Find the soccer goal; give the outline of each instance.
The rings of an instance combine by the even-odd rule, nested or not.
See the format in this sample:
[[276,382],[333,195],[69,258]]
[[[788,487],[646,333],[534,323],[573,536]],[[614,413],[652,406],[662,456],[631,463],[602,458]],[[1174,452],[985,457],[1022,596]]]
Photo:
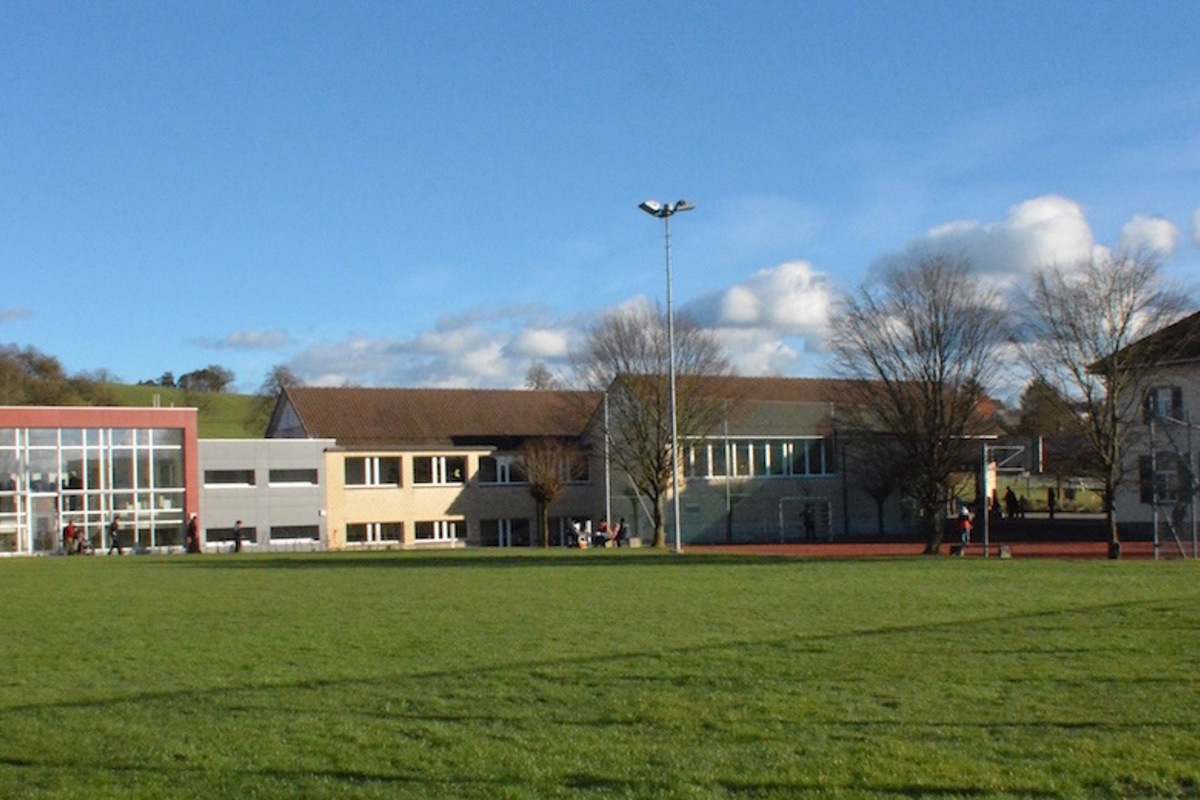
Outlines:
[[829,541],[833,540],[834,522],[831,503],[827,497],[819,496],[794,496],[784,497],[779,500],[779,543],[813,541]]

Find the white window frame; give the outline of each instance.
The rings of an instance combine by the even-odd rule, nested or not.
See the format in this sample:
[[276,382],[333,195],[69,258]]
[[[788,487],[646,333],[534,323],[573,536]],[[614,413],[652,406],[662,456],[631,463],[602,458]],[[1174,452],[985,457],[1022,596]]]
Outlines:
[[[466,540],[465,529],[461,538],[458,534],[459,526],[466,523],[461,520],[426,520],[418,521],[414,526],[414,542],[457,542]],[[422,538],[417,534],[423,525],[432,525],[433,534],[432,538]]]
[[[418,482],[415,477],[416,471],[414,467],[414,485],[423,486],[461,486],[467,483],[467,460],[465,455],[432,455],[430,456],[414,456],[414,466],[418,459],[429,459],[431,467],[431,479],[427,482]],[[449,480],[449,470],[447,462],[449,459],[462,460],[463,475],[461,480]]]
[[[351,541],[347,535],[346,542],[347,547],[359,547],[382,544],[397,544],[403,542],[403,522],[369,522],[367,523],[350,523],[365,526],[366,541]],[[384,531],[384,526],[397,526],[397,534],[395,538],[385,538]]]
[[[364,488],[379,487],[394,488],[402,485],[403,465],[399,456],[346,456],[343,466],[344,471],[350,459],[362,459],[364,463],[364,483],[350,483],[347,477],[345,484],[347,488]],[[397,468],[397,480],[393,482],[383,482],[381,464],[384,459],[398,461]],[[313,485],[311,484],[291,484],[295,485]]]

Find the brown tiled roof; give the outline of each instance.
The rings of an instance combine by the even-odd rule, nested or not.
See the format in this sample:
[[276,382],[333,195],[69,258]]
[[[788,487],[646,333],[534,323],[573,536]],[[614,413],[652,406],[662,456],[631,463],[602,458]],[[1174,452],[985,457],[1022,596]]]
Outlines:
[[1200,312],[1197,312],[1135,342],[1118,353],[1117,357],[1121,363],[1129,362],[1146,365],[1157,363],[1162,365],[1200,360]]
[[746,401],[837,404],[845,404],[850,396],[855,396],[849,389],[862,386],[860,382],[841,379],[821,378],[740,377],[717,379],[702,379],[713,383],[718,394],[725,394],[731,398]]
[[562,391],[445,389],[317,388],[301,387],[286,389],[279,403],[289,403],[309,437],[335,439],[342,446],[450,445],[514,441],[541,436],[579,437],[603,397],[597,393]]
[[[524,439],[541,436],[580,437],[599,410],[603,393],[568,391],[295,387],[285,390],[279,404],[289,404],[307,437],[333,439],[345,447],[436,446],[482,444],[517,444]],[[832,406],[843,406],[862,396],[860,382],[822,378],[735,377],[710,380],[713,393],[731,400],[730,434],[784,435],[798,430],[826,430],[833,425]]]

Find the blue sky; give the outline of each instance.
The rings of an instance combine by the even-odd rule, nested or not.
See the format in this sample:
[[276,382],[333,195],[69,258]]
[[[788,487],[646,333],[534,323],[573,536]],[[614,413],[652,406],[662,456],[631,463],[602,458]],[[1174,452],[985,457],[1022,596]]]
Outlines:
[[1168,276],[1194,290],[1200,254],[1200,12],[1195,2],[736,2],[56,3],[0,2],[0,342],[34,346],[59,358],[70,372],[103,368],[130,382],[220,363],[236,372],[238,388],[252,392],[274,364],[286,364],[311,384],[517,387],[535,359],[559,370],[584,326],[613,307],[665,298],[662,224],[637,210],[639,201],[690,199],[698,208],[672,222],[676,306],[696,314],[719,335],[744,374],[820,375],[822,335],[831,298],[861,282],[878,259],[919,245],[953,247],[1005,281],[1102,246],[1139,243],[1161,252]]

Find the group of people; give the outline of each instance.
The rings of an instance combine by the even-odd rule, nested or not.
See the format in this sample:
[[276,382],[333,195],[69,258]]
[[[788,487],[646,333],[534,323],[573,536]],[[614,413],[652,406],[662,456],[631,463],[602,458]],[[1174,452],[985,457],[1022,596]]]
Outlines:
[[[94,552],[94,547],[88,536],[76,526],[75,519],[69,519],[62,533],[62,549],[68,555],[75,555],[90,554]],[[112,519],[108,526],[109,547],[107,552],[110,556],[114,551],[119,555],[123,555],[124,551],[121,539],[121,526],[120,515],[116,514]]]
[[595,533],[588,537],[578,523],[574,523],[577,545],[581,547],[599,548],[608,546],[621,547],[623,543],[628,544],[625,519],[621,518],[618,522],[610,527],[607,520],[602,520],[599,524]]
[[[989,505],[989,510],[993,517],[1000,519],[1011,519],[1024,518],[1029,508],[1029,500],[1023,495],[1018,497],[1011,487],[1007,487],[1002,503],[998,495],[997,490],[993,490]],[[1050,520],[1054,518],[1057,502],[1057,495],[1054,488],[1050,486],[1047,490],[1046,506]]]
[[1027,499],[1023,496],[1019,498],[1011,487],[1007,487],[1002,504],[997,491],[993,490],[992,497],[989,504],[991,514],[996,518],[1001,519],[1005,518],[1012,519],[1024,517],[1029,504]]
[[[78,528],[74,519],[70,519],[62,532],[62,541],[63,549],[67,555],[88,554],[94,552],[93,545],[87,536]],[[195,512],[189,518],[186,530],[184,547],[186,553],[202,553],[202,541],[199,529],[198,516]],[[107,527],[109,545],[107,555],[115,554],[124,555],[122,537],[121,517],[116,513]],[[240,552],[242,543],[241,519],[234,526],[234,552]]]
[[77,527],[74,520],[70,519],[63,531],[63,550],[69,555],[87,554],[92,552],[92,545],[89,539]]
[[[1010,486],[1006,491],[1003,502],[1003,507],[995,489],[988,504],[988,511],[997,519],[1011,519],[1024,518],[1029,505],[1027,499],[1023,496],[1018,497]],[[960,506],[958,521],[958,527],[963,547],[969,545],[973,526],[974,514],[965,503]],[[1049,519],[1053,520],[1055,515],[1057,496],[1055,489],[1051,486],[1047,491],[1047,498],[1046,503]]]

